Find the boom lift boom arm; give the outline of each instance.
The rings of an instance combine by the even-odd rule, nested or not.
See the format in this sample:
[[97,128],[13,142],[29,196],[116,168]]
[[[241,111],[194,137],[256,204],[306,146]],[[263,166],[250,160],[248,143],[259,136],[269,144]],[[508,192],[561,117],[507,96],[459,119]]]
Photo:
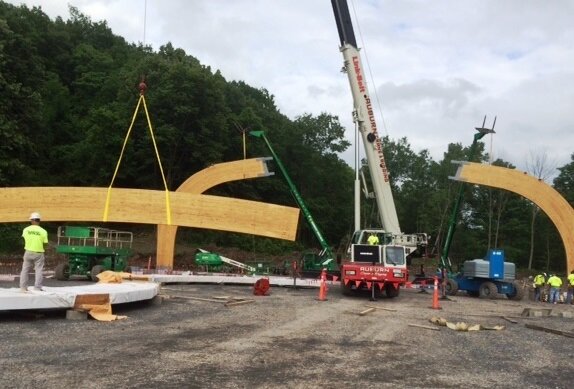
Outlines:
[[294,198],[301,210],[309,226],[320,243],[322,249],[318,256],[321,258],[321,266],[329,267],[329,270],[334,269],[335,264],[334,257],[331,247],[327,242],[302,198],[302,197],[289,175],[281,160],[275,152],[268,139],[263,131],[250,131],[250,135],[263,139],[277,164],[287,183]]
[[[455,201],[449,220],[448,228],[440,258],[440,266],[449,273],[452,273],[452,266],[449,258],[449,254],[457,222],[460,207],[464,197],[465,185],[464,183],[460,183],[458,195]],[[471,162],[475,159],[478,146],[478,141],[484,137],[485,135],[495,133],[494,129],[496,121],[496,116],[491,129],[485,128],[486,116],[485,116],[482,127],[477,127],[475,128],[478,132],[474,134],[474,138],[469,150],[468,161]]]

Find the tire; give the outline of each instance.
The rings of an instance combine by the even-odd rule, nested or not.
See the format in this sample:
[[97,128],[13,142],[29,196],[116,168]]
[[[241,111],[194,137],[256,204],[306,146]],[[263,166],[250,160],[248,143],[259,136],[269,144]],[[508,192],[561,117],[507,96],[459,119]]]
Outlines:
[[352,296],[354,293],[353,289],[351,287],[351,282],[348,283],[348,285],[345,285],[344,281],[342,279],[340,283],[340,288],[342,295],[347,296]]
[[99,282],[98,281],[97,275],[104,271],[105,270],[103,266],[99,265],[94,265],[96,266],[92,267],[91,272],[90,271],[91,280],[95,282]]
[[497,297],[498,291],[496,284],[492,282],[488,281],[486,281],[481,284],[479,288],[479,297],[485,299],[494,299]]
[[447,279],[446,285],[445,286],[446,290],[446,294],[451,296],[455,296],[457,294],[458,290],[458,283],[453,279]]
[[394,298],[399,296],[400,288],[398,287],[396,288],[391,284],[390,283],[385,285],[385,291],[388,298]]
[[510,293],[506,295],[508,299],[518,301],[523,299],[524,295],[524,290],[518,281],[513,281],[512,284],[514,288],[514,293]]
[[55,275],[56,279],[62,281],[69,280],[70,276],[69,265],[66,261],[66,263],[62,263],[58,264],[55,268]]

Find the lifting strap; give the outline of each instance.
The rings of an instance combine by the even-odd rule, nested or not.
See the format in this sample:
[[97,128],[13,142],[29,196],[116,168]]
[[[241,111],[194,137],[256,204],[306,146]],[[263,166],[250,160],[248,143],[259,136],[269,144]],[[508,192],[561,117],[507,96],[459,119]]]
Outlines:
[[153,145],[163,181],[165,190],[166,208],[166,217],[167,225],[171,225],[170,193],[168,189],[161,161],[155,139],[151,122],[146,103],[144,94],[146,87],[143,81],[140,85],[140,97],[133,115],[131,123],[127,132],[117,164],[109,187],[108,188],[104,211],[103,219],[104,223],[108,221],[109,206],[111,197],[111,193],[112,187],[119,169],[126,145],[132,129],[140,106],[142,102],[146,116],[149,129]]

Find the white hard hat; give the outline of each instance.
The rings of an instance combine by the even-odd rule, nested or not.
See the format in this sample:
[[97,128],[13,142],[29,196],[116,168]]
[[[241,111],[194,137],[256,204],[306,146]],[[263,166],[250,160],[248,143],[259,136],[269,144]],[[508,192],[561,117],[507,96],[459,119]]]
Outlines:
[[39,220],[41,219],[41,215],[37,212],[32,212],[29,218],[31,220],[37,219]]

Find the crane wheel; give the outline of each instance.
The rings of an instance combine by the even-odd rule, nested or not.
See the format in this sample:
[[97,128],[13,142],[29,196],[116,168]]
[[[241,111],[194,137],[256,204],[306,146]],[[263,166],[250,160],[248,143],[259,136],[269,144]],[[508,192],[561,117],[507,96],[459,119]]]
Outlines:
[[395,288],[392,284],[389,283],[385,285],[385,291],[388,298],[394,298],[399,296],[400,289],[399,287]]
[[343,280],[341,280],[340,284],[340,288],[342,295],[347,296],[352,296],[353,294],[353,290],[351,286],[352,283],[350,281],[346,286]]

